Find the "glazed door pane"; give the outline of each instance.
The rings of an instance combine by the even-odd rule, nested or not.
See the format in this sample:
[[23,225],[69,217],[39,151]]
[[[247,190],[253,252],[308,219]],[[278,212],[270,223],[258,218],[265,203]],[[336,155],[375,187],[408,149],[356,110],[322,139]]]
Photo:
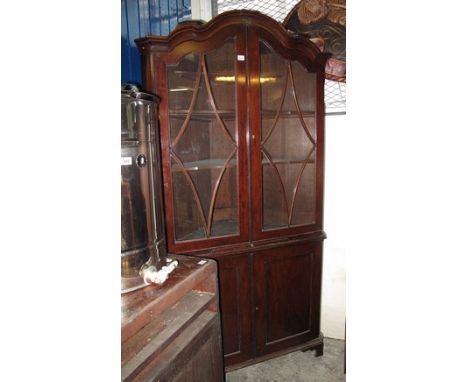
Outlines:
[[266,43],[260,41],[260,74],[259,78],[261,97],[261,141],[260,146],[262,166],[262,230],[267,230],[305,225],[315,224],[316,162],[316,121],[315,116],[316,94],[316,74],[308,72],[299,62],[287,60],[272,50]]
[[185,56],[175,65],[167,68],[169,95],[171,174],[173,188],[175,236],[177,241],[200,239],[239,234],[238,181],[238,138],[236,118],[236,99],[235,38],[229,38],[221,47],[206,53],[192,53]]

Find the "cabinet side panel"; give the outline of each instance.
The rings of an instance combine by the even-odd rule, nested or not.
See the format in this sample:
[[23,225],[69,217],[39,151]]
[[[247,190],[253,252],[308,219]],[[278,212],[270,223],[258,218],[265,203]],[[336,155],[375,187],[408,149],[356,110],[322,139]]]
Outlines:
[[222,366],[222,361],[219,355],[219,347],[217,333],[212,330],[206,334],[206,342],[201,345],[198,349],[193,349],[194,353],[192,358],[182,366],[177,376],[172,380],[175,382],[189,382],[193,381],[214,382],[219,382],[224,372]]
[[239,267],[234,267],[226,266],[222,268],[222,273],[220,277],[221,285],[221,289],[226,295],[225,291],[229,290],[232,299],[223,298],[222,301],[221,309],[223,313],[223,326],[231,330],[226,330],[223,339],[224,351],[226,355],[234,354],[240,352],[240,325],[241,321],[239,316],[240,312],[239,292],[240,282],[240,271]]

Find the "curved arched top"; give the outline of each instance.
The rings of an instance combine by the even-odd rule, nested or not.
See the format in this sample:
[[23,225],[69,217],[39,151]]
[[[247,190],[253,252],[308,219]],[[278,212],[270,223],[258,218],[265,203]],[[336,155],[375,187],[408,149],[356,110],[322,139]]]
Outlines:
[[208,22],[192,21],[182,22],[168,36],[148,36],[134,40],[142,53],[151,52],[164,52],[166,62],[175,62],[189,51],[208,50],[212,49],[223,42],[227,37],[235,35],[249,29],[254,28],[260,37],[269,42],[275,50],[286,58],[299,60],[308,70],[316,70],[317,65],[324,66],[328,55],[321,52],[306,36],[289,31],[279,22],[257,11],[243,10],[235,10],[220,14]]

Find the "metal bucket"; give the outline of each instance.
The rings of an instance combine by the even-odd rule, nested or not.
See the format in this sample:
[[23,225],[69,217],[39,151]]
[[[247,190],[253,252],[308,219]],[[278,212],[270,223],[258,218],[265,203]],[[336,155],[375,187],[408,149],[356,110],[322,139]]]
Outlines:
[[121,264],[122,292],[133,290],[145,285],[141,276],[142,269],[152,265],[156,266],[161,258],[166,256],[166,250],[163,217],[161,171],[158,123],[156,110],[159,101],[156,96],[141,92],[135,85],[123,85],[121,92]]

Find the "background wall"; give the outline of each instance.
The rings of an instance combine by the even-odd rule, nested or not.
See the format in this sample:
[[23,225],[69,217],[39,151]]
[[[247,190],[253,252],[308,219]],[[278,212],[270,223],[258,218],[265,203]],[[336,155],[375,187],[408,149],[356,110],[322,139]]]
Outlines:
[[175,28],[178,22],[191,18],[191,0],[121,0],[121,83],[130,82],[134,82],[141,83],[140,56],[134,40],[145,35],[166,35]]
[[345,230],[345,154],[350,151],[346,147],[345,133],[346,121],[346,115],[327,115],[325,119],[325,127],[326,131],[325,138],[326,142],[325,157],[325,182],[324,229],[327,234],[327,238],[324,242],[322,294],[322,315],[321,324],[323,333],[327,337],[344,339],[346,306],[346,291]]

